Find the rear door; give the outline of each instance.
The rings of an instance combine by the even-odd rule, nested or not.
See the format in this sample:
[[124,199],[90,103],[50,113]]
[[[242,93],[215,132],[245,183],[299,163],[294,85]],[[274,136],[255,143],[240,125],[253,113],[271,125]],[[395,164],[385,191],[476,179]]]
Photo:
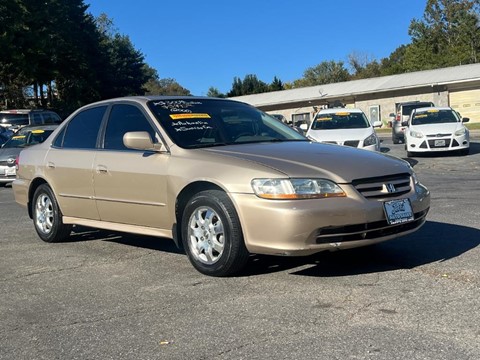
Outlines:
[[99,217],[94,197],[92,169],[94,159],[96,154],[100,128],[107,105],[90,108],[79,112],[55,138],[45,160],[45,172],[49,182],[57,195],[57,199],[64,215],[74,217],[99,220]]

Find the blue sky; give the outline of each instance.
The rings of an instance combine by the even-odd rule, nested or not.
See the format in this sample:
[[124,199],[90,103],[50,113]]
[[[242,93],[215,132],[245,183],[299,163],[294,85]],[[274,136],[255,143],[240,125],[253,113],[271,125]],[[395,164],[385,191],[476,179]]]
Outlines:
[[246,74],[254,74],[261,80],[269,84],[275,76],[284,82],[290,82],[302,77],[305,70],[324,61],[342,61],[347,65],[349,53],[357,53],[376,59],[386,57],[400,45],[409,43],[408,27],[413,17],[421,20],[427,0],[404,0],[400,2],[387,0],[243,0],[239,1],[219,0],[84,0],[94,17],[104,12],[111,18],[120,33],[129,36],[134,46],[144,54],[146,62],[158,71],[160,78],[173,78],[194,95],[205,95],[212,85],[225,94],[231,89],[234,77],[244,78]]

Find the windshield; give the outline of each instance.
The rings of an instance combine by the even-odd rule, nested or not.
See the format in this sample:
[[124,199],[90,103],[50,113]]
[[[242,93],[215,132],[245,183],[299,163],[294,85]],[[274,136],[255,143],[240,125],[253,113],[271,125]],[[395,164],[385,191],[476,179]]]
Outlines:
[[311,130],[328,130],[345,129],[349,129],[368,128],[370,125],[366,117],[363,113],[359,112],[355,112],[341,111],[342,112],[332,113],[317,114],[312,124]]
[[451,110],[427,110],[429,111],[416,112],[413,117],[412,121],[412,125],[424,125],[428,124],[449,123],[454,123],[460,121],[455,112]]
[[184,148],[189,148],[248,143],[275,141],[309,141],[294,130],[268,115],[251,106],[233,101],[213,99],[174,99],[172,100],[162,100],[150,101],[148,105],[170,137],[175,143]]
[[44,142],[53,131],[54,130],[31,130],[26,132],[16,134],[9,139],[3,146],[3,148],[22,148],[30,146],[36,144]]

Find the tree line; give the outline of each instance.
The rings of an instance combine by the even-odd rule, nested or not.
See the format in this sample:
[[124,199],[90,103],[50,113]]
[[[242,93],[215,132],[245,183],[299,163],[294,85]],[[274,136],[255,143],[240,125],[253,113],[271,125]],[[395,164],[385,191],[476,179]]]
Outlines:
[[[83,0],[0,0],[0,108],[13,108],[34,107],[53,108],[65,115],[82,105],[98,100],[121,96],[150,94],[169,95],[191,95],[189,90],[183,87],[171,78],[160,78],[157,70],[147,64],[143,54],[135,48],[128,36],[120,34],[106,14],[102,14],[96,18],[88,12],[88,7]],[[302,78],[286,83],[275,76],[271,83],[266,83],[253,74],[248,74],[244,78],[234,77],[231,90],[224,94],[212,85],[206,96],[221,97],[230,97],[388,75],[480,62],[480,0],[427,0],[423,18],[412,20],[408,30],[412,43],[399,46],[388,57],[378,60],[365,54],[353,53],[348,55],[347,65],[344,61],[324,61],[305,70]]]
[[96,18],[87,11],[88,7],[83,0],[0,0],[0,48],[2,53],[0,57],[0,108],[16,108],[33,107],[54,108],[64,115],[89,102],[120,96],[150,94],[148,93],[190,95],[189,91],[181,86],[173,79],[160,79],[156,70],[146,64],[143,54],[134,47],[128,36],[120,34],[115,28],[112,21],[104,14]]

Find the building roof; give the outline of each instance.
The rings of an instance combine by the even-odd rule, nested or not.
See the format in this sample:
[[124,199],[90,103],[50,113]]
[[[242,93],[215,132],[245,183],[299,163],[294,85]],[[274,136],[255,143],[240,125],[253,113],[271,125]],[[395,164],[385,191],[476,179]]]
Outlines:
[[259,107],[266,106],[286,104],[299,102],[335,99],[364,94],[369,94],[431,86],[438,86],[477,81],[480,81],[480,63],[416,72],[343,82],[264,93],[234,97],[232,99],[242,101]]

